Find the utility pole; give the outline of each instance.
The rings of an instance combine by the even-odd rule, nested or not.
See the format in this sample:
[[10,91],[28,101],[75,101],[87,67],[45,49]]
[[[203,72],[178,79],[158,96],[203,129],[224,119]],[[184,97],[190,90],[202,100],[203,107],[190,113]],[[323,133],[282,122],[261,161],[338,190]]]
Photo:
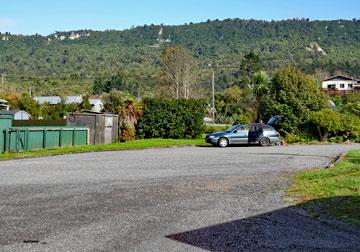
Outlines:
[[213,64],[209,64],[208,67],[210,67],[212,70],[212,105],[211,109],[212,123],[215,124],[215,111],[216,113],[215,106],[215,68],[211,65]]
[[212,112],[212,120],[214,125],[215,123],[215,70],[213,67],[212,72],[212,110],[211,108]]
[[2,72],[1,77],[1,82],[3,86],[4,83],[4,74]]
[[138,87],[138,100],[142,99],[141,98],[141,87],[139,82]]

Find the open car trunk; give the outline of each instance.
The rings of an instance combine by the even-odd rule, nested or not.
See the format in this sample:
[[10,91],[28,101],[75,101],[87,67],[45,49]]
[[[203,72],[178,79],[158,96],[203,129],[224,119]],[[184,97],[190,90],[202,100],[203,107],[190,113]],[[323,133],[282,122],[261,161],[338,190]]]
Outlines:
[[273,127],[277,125],[280,118],[281,117],[277,115],[272,117],[271,117],[267,123],[266,124]]

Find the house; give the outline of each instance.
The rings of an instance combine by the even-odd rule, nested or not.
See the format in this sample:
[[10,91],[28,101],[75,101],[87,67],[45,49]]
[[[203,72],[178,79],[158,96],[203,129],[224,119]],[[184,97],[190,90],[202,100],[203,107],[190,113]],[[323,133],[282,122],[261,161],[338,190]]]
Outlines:
[[13,120],[30,120],[31,116],[30,114],[25,111],[21,110],[0,110],[0,115],[11,115],[13,116]]
[[6,110],[10,110],[9,109],[8,101],[4,100],[5,99],[0,99],[0,109],[4,109],[3,108]]
[[104,105],[102,101],[101,100],[101,96],[90,96],[89,99],[89,103],[90,103],[92,107],[91,111],[100,113],[104,108]]
[[322,88],[325,92],[330,93],[348,93],[356,91],[360,91],[360,85],[359,81],[353,78],[341,75],[337,75],[329,78],[322,81]]

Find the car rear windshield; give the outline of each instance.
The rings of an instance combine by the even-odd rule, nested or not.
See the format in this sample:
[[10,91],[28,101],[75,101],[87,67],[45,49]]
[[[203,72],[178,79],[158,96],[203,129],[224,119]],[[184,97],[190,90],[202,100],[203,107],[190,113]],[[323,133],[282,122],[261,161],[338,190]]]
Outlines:
[[274,128],[270,126],[263,126],[263,131],[274,131]]

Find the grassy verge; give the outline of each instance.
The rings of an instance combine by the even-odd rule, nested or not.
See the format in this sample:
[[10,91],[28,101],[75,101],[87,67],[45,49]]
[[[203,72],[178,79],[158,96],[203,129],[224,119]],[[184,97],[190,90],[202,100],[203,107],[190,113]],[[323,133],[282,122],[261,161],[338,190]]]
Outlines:
[[344,159],[336,163],[333,167],[326,169],[318,169],[301,172],[293,177],[295,183],[288,191],[290,197],[294,198],[299,203],[316,216],[326,215],[335,217],[341,220],[352,223],[360,227],[360,150],[349,152]]
[[190,145],[200,145],[204,144],[204,139],[145,139],[143,140],[137,140],[129,142],[117,143],[110,144],[104,145],[92,145],[69,147],[43,150],[29,151],[31,152],[10,153],[0,154],[0,159],[7,159],[29,157],[33,157],[55,155],[60,155],[67,154],[88,152],[107,151],[127,150],[134,149],[141,149],[161,147],[181,146]]

